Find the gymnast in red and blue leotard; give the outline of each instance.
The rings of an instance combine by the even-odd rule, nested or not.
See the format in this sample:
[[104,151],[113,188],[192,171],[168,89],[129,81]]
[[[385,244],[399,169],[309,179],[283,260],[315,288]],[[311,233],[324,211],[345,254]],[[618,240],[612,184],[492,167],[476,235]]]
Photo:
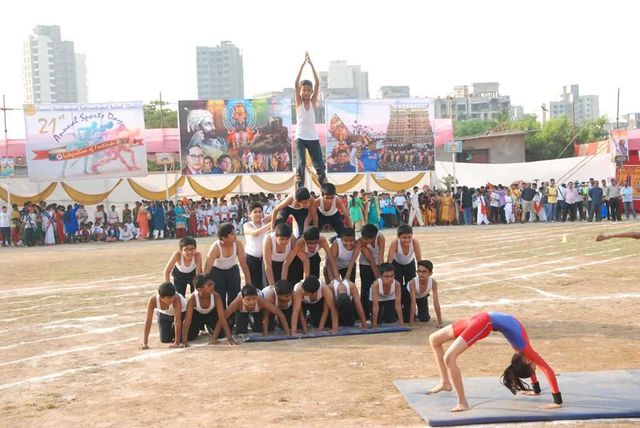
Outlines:
[[[441,378],[441,383],[428,392],[435,393],[445,390],[449,392],[452,388],[451,381],[458,397],[458,405],[450,411],[461,411],[468,410],[469,406],[465,398],[461,375],[456,362],[457,357],[478,341],[486,337],[493,331],[501,332],[517,353],[513,355],[511,363],[505,370],[501,378],[502,383],[514,394],[519,390],[529,394],[540,394],[541,389],[534,370],[539,367],[544,374],[550,386],[554,403],[544,408],[558,408],[562,403],[562,397],[558,387],[556,376],[551,367],[535,352],[530,343],[525,328],[513,315],[497,312],[482,312],[468,319],[458,321],[430,335],[430,342],[435,354]],[[444,353],[443,344],[455,339],[454,343]],[[520,379],[531,378],[531,387]]]

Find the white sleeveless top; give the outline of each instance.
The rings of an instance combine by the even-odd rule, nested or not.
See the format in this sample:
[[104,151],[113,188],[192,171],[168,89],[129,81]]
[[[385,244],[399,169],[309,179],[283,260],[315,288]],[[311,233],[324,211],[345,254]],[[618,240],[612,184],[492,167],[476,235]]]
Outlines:
[[332,285],[334,293],[334,297],[337,301],[337,298],[339,294],[339,287],[341,283],[345,286],[346,290],[346,294],[350,297],[351,297],[350,285],[348,281],[348,280],[339,281],[337,280],[332,280]]
[[324,209],[324,200],[322,197],[321,199],[318,206],[318,212],[324,216],[331,216],[335,215],[338,211],[337,206],[337,197],[334,196],[333,199],[331,207],[327,210]]
[[[259,302],[258,303],[257,301],[254,309],[250,311],[246,311],[243,304],[241,306],[239,310],[238,311],[242,313],[257,313],[261,310]],[[262,297],[262,293],[259,289],[258,292],[257,297]],[[237,297],[242,298],[242,292],[239,292],[237,296]]]
[[275,306],[280,309],[287,309],[291,307],[293,299],[290,299],[286,307],[281,306],[278,299],[278,295],[274,286],[268,286],[262,290],[262,294],[265,299],[268,300],[272,294],[273,295],[274,295]]
[[[391,290],[389,294],[385,295],[384,292],[383,282],[381,278],[377,278],[378,290],[378,301],[388,301],[396,299],[395,288],[395,279],[392,285]],[[373,302],[373,283],[372,287],[369,291],[369,300]]]
[[[371,245],[367,245],[367,247],[371,253],[376,265],[380,263],[378,259],[378,239],[380,235],[380,233],[379,232],[376,236],[373,248]],[[361,253],[359,257],[359,264],[364,265],[370,265],[362,253]]]
[[311,140],[319,140],[317,133],[316,126],[315,109],[311,100],[309,103],[309,110],[306,110],[303,101],[297,111],[297,122],[295,136],[296,139]]
[[[160,298],[158,294],[156,294],[156,312],[164,314],[170,316],[175,316],[175,309],[172,303],[167,309],[161,309],[161,305]],[[182,312],[186,312],[186,301],[184,297],[181,293],[176,293],[176,296],[180,297]]]
[[199,293],[197,291],[195,294],[194,292],[195,303],[194,307],[197,312],[203,315],[209,314],[215,307],[215,300],[214,295],[209,296],[211,300],[210,302],[210,306],[207,308],[203,308],[200,303],[199,297]]
[[[259,235],[253,236],[245,235],[245,253],[257,258],[263,258],[263,241],[268,232],[269,231],[265,231]],[[261,226],[256,226],[253,221],[245,223],[245,227],[246,226],[254,230],[257,230],[265,224],[263,219]]]
[[320,241],[318,241],[318,243],[315,249],[316,250],[311,251],[309,250],[306,241],[304,244],[304,251],[308,258],[310,258],[318,254],[320,247]]
[[[318,303],[321,299],[322,301],[323,296],[322,291],[325,286],[326,285],[321,282],[319,287],[316,293],[316,298],[313,300],[310,299],[309,296],[303,296],[303,303],[312,304]],[[294,293],[301,289],[302,289],[302,285],[303,281],[299,281],[294,287]]]
[[432,281],[431,275],[428,279],[426,290],[421,292],[420,287],[419,280],[417,276],[408,282],[406,287],[409,292],[411,291],[411,288],[415,288],[416,299],[423,298],[427,296],[431,293],[433,284]]
[[272,261],[279,262],[284,262],[290,253],[291,251],[291,240],[289,239],[286,246],[284,254],[277,252],[277,244],[275,234],[275,232],[271,232],[268,236],[271,240],[272,246],[272,250],[271,254],[272,258]]
[[402,265],[406,265],[412,263],[415,257],[414,252],[414,244],[412,240],[408,254],[404,255],[401,244],[399,238],[397,241],[397,250],[393,260]]
[[338,253],[336,259],[336,264],[338,269],[343,269],[347,268],[350,262],[353,255],[353,250],[347,250],[344,246],[341,238],[337,238],[335,242],[337,243],[338,247]]
[[196,268],[195,255],[194,253],[191,264],[187,266],[184,264],[184,259],[182,255],[181,253],[179,262],[176,263],[175,266],[181,273],[185,273],[185,274],[193,272]]
[[214,262],[214,267],[220,269],[227,270],[237,265],[237,253],[236,242],[233,243],[233,247],[232,254],[228,257],[224,257],[223,252],[220,241],[216,241],[215,245],[217,245],[220,253],[220,255]]

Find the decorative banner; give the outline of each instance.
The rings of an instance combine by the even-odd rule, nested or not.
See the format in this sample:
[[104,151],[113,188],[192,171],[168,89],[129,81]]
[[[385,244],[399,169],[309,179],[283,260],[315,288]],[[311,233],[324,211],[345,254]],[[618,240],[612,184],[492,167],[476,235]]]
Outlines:
[[291,101],[287,98],[279,97],[249,100],[245,99],[185,101],[178,102],[179,116],[181,159],[182,175],[217,174],[247,174],[271,172],[292,172],[292,150],[290,133],[291,125]]
[[57,181],[83,179],[99,179],[130,176],[143,176],[147,175],[146,149],[142,136],[144,125],[143,102],[119,102],[98,104],[51,104],[29,105],[24,106],[27,146],[27,162],[29,179],[33,181]]
[[628,183],[633,189],[633,194],[634,200],[640,200],[640,165],[630,165],[624,166],[616,169],[616,178],[618,183]]
[[612,146],[611,152],[618,167],[622,167],[623,163],[629,160],[629,154],[628,135],[626,130],[613,130],[611,134],[610,138]]
[[379,172],[402,171],[423,171],[435,169],[434,146],[434,107],[431,99],[393,99],[374,100],[336,100],[330,99],[326,101],[327,151],[327,172]]

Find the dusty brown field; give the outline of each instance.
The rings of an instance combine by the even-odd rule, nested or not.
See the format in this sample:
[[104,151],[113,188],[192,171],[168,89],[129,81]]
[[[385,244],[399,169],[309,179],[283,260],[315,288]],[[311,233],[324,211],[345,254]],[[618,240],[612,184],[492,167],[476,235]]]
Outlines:
[[[171,350],[159,343],[155,324],[151,332],[150,351],[139,351],[146,300],[162,279],[161,270],[178,241],[99,244],[0,250],[0,302],[4,309],[0,317],[0,426],[165,426],[178,420],[184,426],[278,426],[417,426],[424,425],[393,386],[393,379],[438,376],[427,340],[435,322],[419,325],[412,332],[270,343],[208,346],[204,337],[188,350]],[[443,227],[417,232],[425,255],[434,262],[446,323],[487,309],[515,313],[527,327],[533,345],[558,372],[639,368],[640,364],[640,292],[638,288],[640,241],[628,240],[593,241],[596,233],[638,229],[639,223],[605,224],[541,224],[500,227]],[[464,375],[499,376],[510,356],[510,347],[496,334],[473,347],[460,361]],[[205,252],[212,239],[199,240],[200,250]],[[609,422],[610,426],[634,425],[633,421]],[[562,235],[566,234],[569,242],[561,244]]]

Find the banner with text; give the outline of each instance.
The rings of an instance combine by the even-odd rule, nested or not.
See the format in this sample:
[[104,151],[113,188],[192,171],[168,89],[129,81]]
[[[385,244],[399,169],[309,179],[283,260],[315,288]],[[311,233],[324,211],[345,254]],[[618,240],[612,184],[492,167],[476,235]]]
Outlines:
[[143,102],[117,102],[94,104],[52,104],[24,105],[24,111],[27,146],[27,163],[29,179],[33,181],[53,181],[112,178],[117,177],[142,176],[147,175],[146,156],[146,149],[142,136],[144,125]]
[[432,100],[415,98],[411,99],[354,100],[327,100],[325,105],[327,134],[327,171],[332,172],[380,172],[403,171],[426,171],[435,169],[434,148],[434,108]]
[[180,154],[182,175],[215,174],[244,174],[292,171],[292,150],[290,133],[292,118],[290,99],[282,97],[272,97],[261,99],[202,100],[194,101],[179,101]]

